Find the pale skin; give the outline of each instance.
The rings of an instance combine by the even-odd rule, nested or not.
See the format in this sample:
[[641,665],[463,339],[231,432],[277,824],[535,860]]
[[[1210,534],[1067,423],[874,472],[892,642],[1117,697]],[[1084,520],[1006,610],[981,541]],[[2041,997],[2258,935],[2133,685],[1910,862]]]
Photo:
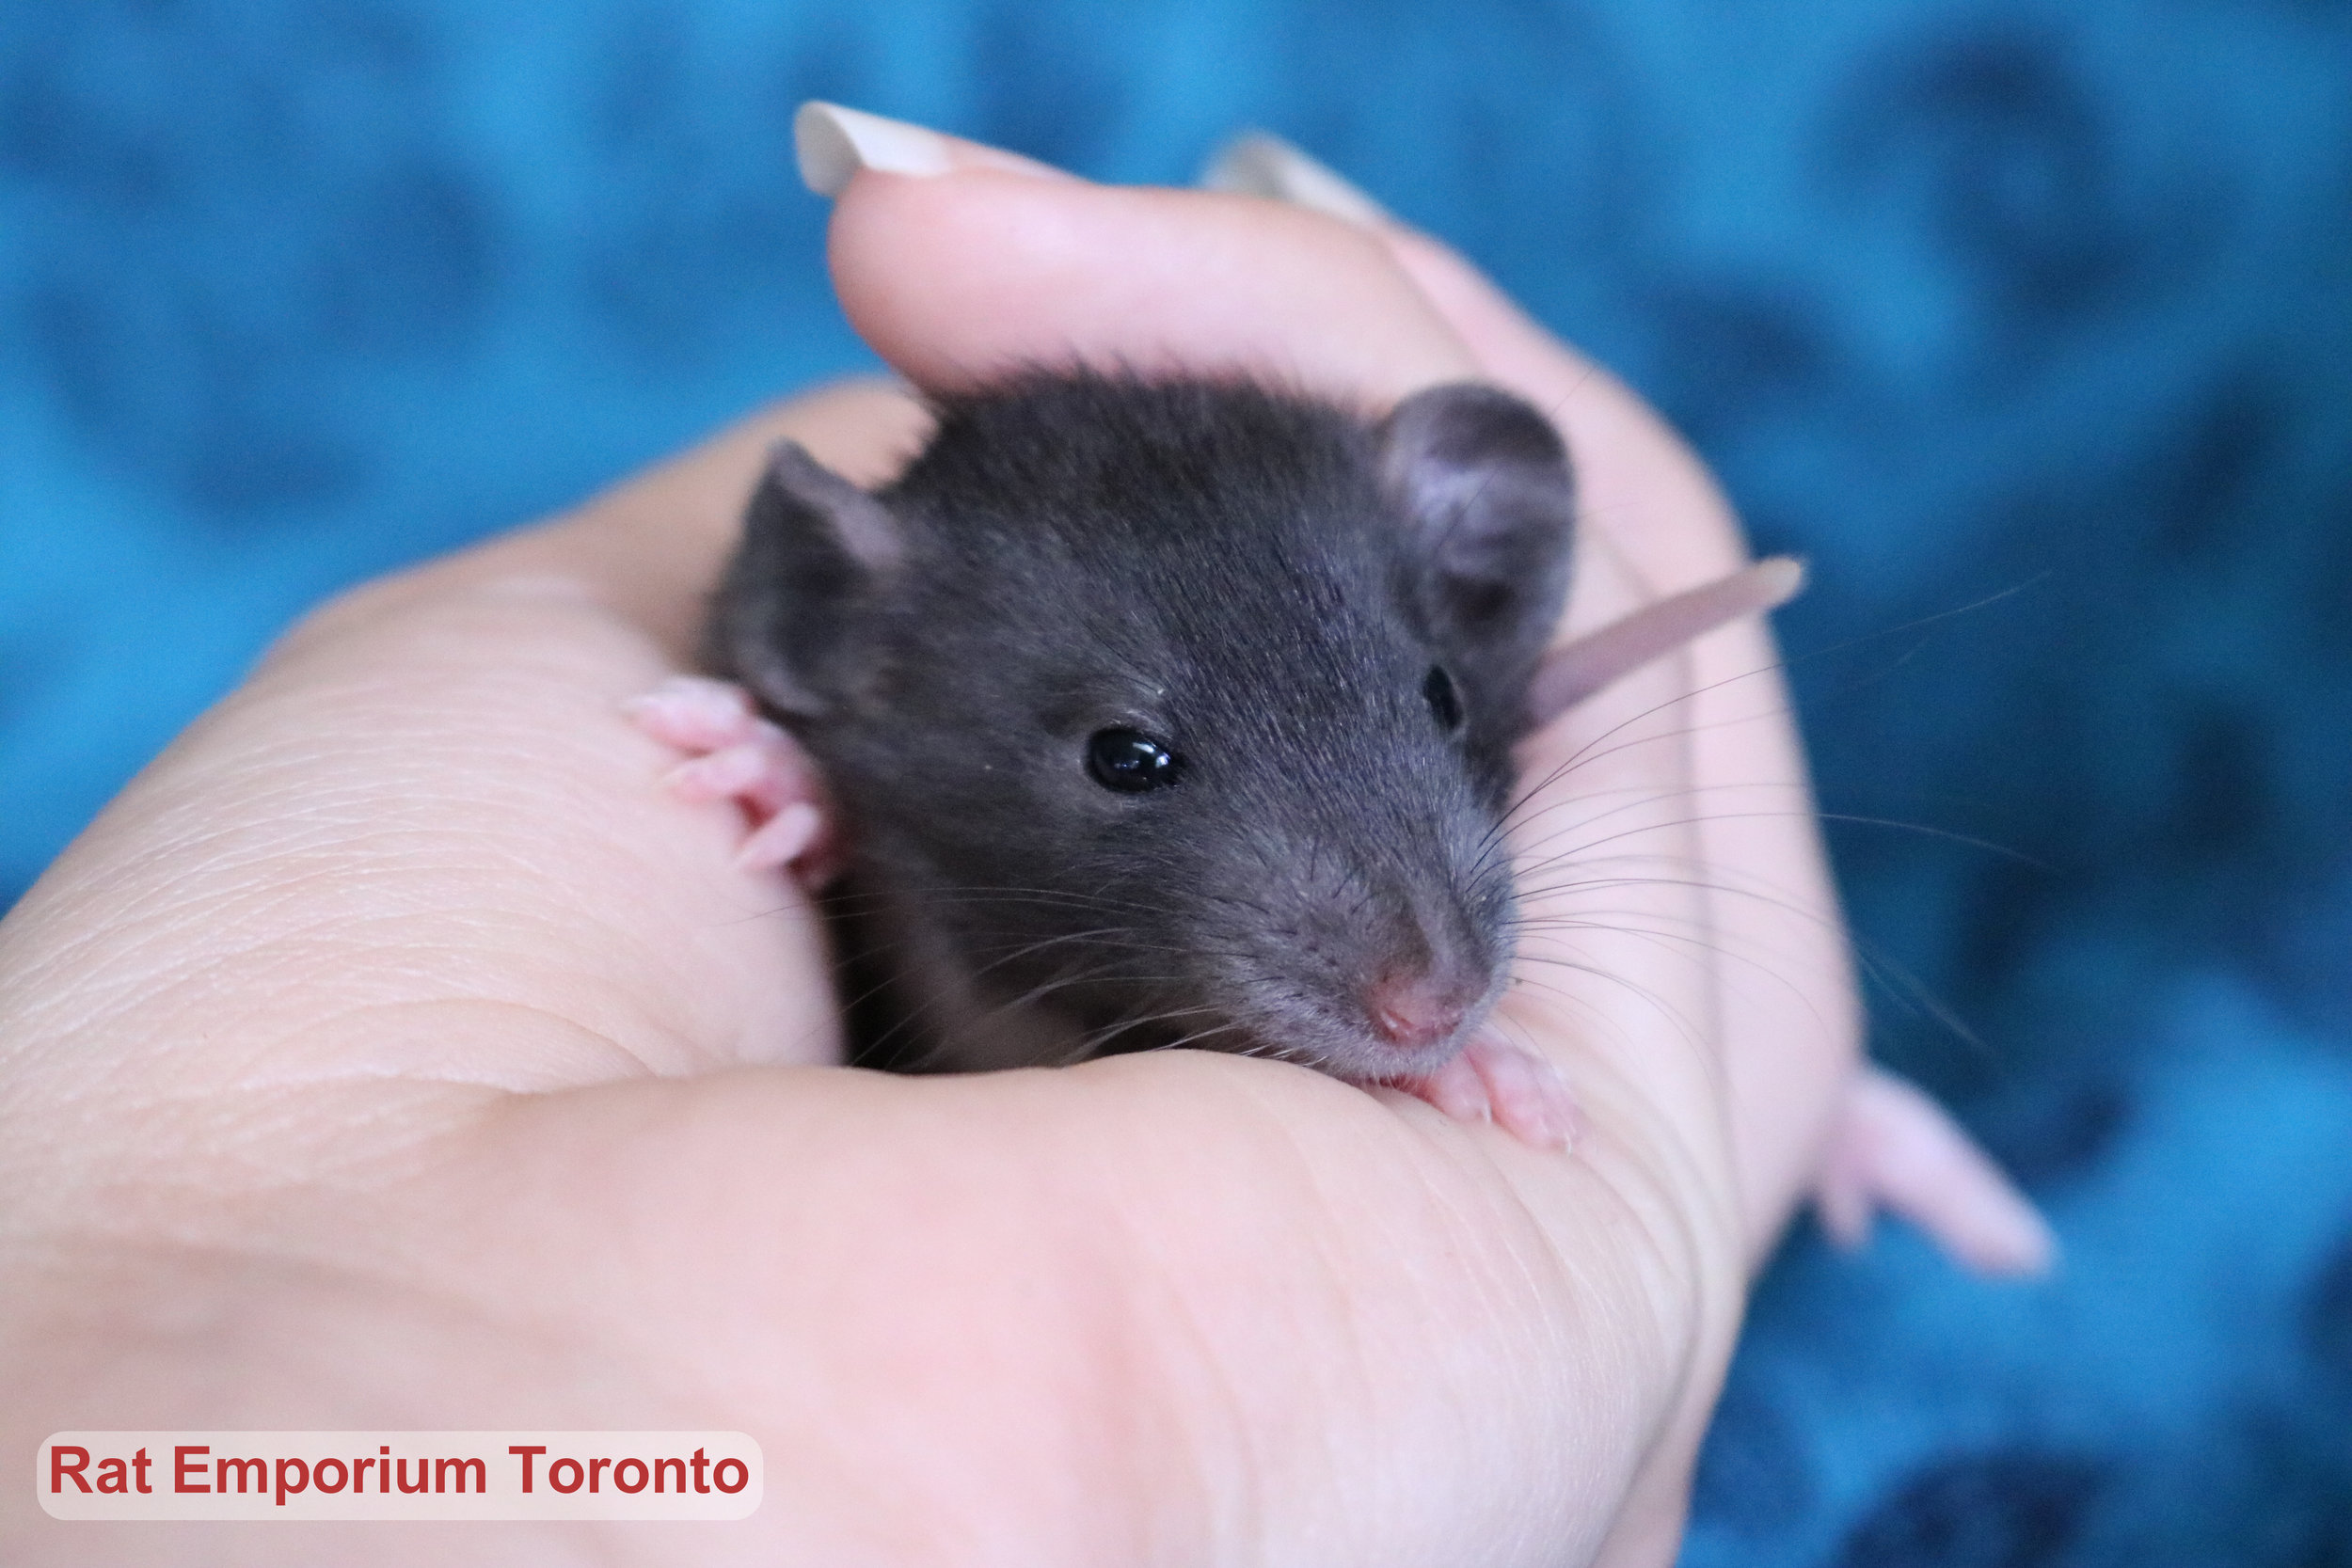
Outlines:
[[[790,877],[738,862],[746,824],[731,802],[685,803],[658,785],[678,758],[627,721],[621,704],[688,664],[700,609],[768,444],[787,436],[859,481],[882,479],[920,437],[919,407],[895,388],[861,384],[794,399],[561,519],[353,593],[315,613],[111,805],[0,928],[0,1420],[20,1455],[56,1428],[740,1428],[764,1446],[768,1501],[749,1522],[720,1526],[90,1526],[48,1521],[21,1483],[0,1489],[0,1557],[13,1562],[316,1561],[992,1563],[1667,1563],[1751,1268],[1811,1182],[1857,1064],[1851,976],[1767,638],[1752,624],[1715,634],[1580,706],[1529,745],[1529,778],[1549,779],[1524,857],[1606,835],[1623,879],[1528,878],[1579,967],[1532,968],[1502,1016],[1573,1083],[1585,1125],[1568,1155],[1282,1064],[1181,1051],[1049,1070],[917,1081],[845,1070],[816,924]],[[1237,198],[1104,189],[977,162],[930,180],[861,174],[840,198],[832,257],[843,301],[868,341],[917,386],[952,386],[1012,360],[1082,354],[1139,365],[1270,372],[1374,406],[1434,381],[1487,374],[1554,413],[1577,453],[1593,524],[1568,623],[1585,629],[1739,566],[1743,547],[1720,498],[1677,440],[1618,385],[1561,349],[1430,242]]]

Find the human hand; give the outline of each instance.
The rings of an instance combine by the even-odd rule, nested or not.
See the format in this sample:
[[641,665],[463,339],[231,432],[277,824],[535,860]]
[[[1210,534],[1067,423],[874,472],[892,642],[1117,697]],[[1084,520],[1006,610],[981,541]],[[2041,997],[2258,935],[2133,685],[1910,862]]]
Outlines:
[[[1528,776],[1551,778],[1532,829],[1559,847],[1604,837],[1613,877],[1533,890],[1538,918],[1591,927],[1529,939],[1533,974],[1505,1012],[1567,1070],[1590,1127],[1568,1158],[1279,1064],[1188,1052],[971,1079],[899,1080],[831,1069],[838,1042],[816,927],[787,883],[734,868],[735,818],[661,796],[663,755],[617,709],[680,661],[767,443],[787,434],[852,478],[878,479],[920,437],[918,408],[892,390],[854,387],[793,402],[561,520],[358,592],[319,612],[130,787],[0,927],[0,1175],[7,1182],[8,1425],[27,1445],[56,1427],[739,1427],[764,1445],[768,1500],[740,1525],[598,1528],[278,1526],[238,1542],[246,1560],[446,1557],[919,1563],[1664,1561],[1738,1313],[1744,1264],[1787,1214],[1854,1046],[1842,951],[1763,634],[1730,629],[1615,688],[1529,743]],[[1569,624],[1584,628],[1737,563],[1737,534],[1688,454],[1619,387],[1559,349],[1431,242],[1241,198],[1101,189],[950,144],[934,178],[860,174],[841,194],[832,248],[843,301],[867,340],[919,386],[948,387],[1017,360],[1117,356],[1142,368],[1249,369],[1376,404],[1429,382],[1486,373],[1555,412],[1571,440],[1592,522]],[[170,1528],[55,1524],[10,1492],[2,1516],[9,1560],[89,1560],[94,1539],[176,1559]]]

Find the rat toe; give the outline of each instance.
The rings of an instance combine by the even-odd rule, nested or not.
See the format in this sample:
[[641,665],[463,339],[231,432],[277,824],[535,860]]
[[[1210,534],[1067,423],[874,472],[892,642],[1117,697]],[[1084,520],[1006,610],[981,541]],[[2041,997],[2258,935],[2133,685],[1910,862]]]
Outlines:
[[739,745],[752,738],[761,724],[745,691],[739,687],[705,676],[672,676],[650,690],[623,704],[624,712],[646,734],[677,749],[699,753]]
[[1484,1032],[1473,1038],[1458,1059],[1483,1081],[1495,1122],[1531,1147],[1540,1148],[1571,1148],[1583,1129],[1581,1112],[1567,1082],[1549,1058]]
[[737,857],[738,865],[754,870],[776,869],[803,860],[817,846],[824,826],[822,814],[813,805],[803,800],[787,804],[746,839]]
[[1492,1109],[1484,1079],[1459,1055],[1432,1072],[1394,1081],[1393,1085],[1429,1104],[1456,1121],[1478,1122],[1491,1119]]
[[1482,1032],[1455,1058],[1430,1073],[1394,1081],[1393,1085],[1461,1122],[1491,1121],[1532,1148],[1568,1149],[1582,1133],[1585,1124],[1568,1084],[1549,1058]]
[[680,797],[695,802],[734,798],[755,802],[771,794],[772,763],[756,742],[744,742],[694,758],[671,770],[664,783]]

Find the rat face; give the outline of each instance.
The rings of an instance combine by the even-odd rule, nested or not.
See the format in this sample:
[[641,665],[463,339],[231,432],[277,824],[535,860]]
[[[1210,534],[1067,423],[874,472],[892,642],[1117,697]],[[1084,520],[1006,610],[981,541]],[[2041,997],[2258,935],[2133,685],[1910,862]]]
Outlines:
[[898,484],[868,498],[789,450],[773,466],[721,600],[718,656],[800,735],[826,769],[854,858],[848,922],[898,999],[881,1026],[902,1037],[911,1065],[971,1066],[1184,1043],[1289,1057],[1360,1081],[1429,1071],[1454,1053],[1505,982],[1512,899],[1501,823],[1528,679],[1565,592],[1571,499],[1564,454],[1542,419],[1503,394],[1467,386],[1421,394],[1375,428],[1323,405],[1239,387],[1041,377],[946,407],[936,438]]

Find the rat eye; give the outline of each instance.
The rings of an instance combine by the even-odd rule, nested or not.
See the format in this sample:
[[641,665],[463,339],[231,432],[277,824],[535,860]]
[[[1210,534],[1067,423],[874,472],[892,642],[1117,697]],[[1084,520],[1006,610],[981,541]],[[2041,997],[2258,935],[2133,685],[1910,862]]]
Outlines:
[[1173,784],[1181,768],[1181,760],[1157,740],[1134,729],[1115,728],[1097,732],[1088,742],[1087,763],[1089,774],[1102,787],[1121,793],[1141,793]]
[[1441,728],[1450,734],[1460,728],[1464,716],[1457,690],[1453,680],[1441,667],[1432,666],[1424,681],[1422,691],[1434,716]]

